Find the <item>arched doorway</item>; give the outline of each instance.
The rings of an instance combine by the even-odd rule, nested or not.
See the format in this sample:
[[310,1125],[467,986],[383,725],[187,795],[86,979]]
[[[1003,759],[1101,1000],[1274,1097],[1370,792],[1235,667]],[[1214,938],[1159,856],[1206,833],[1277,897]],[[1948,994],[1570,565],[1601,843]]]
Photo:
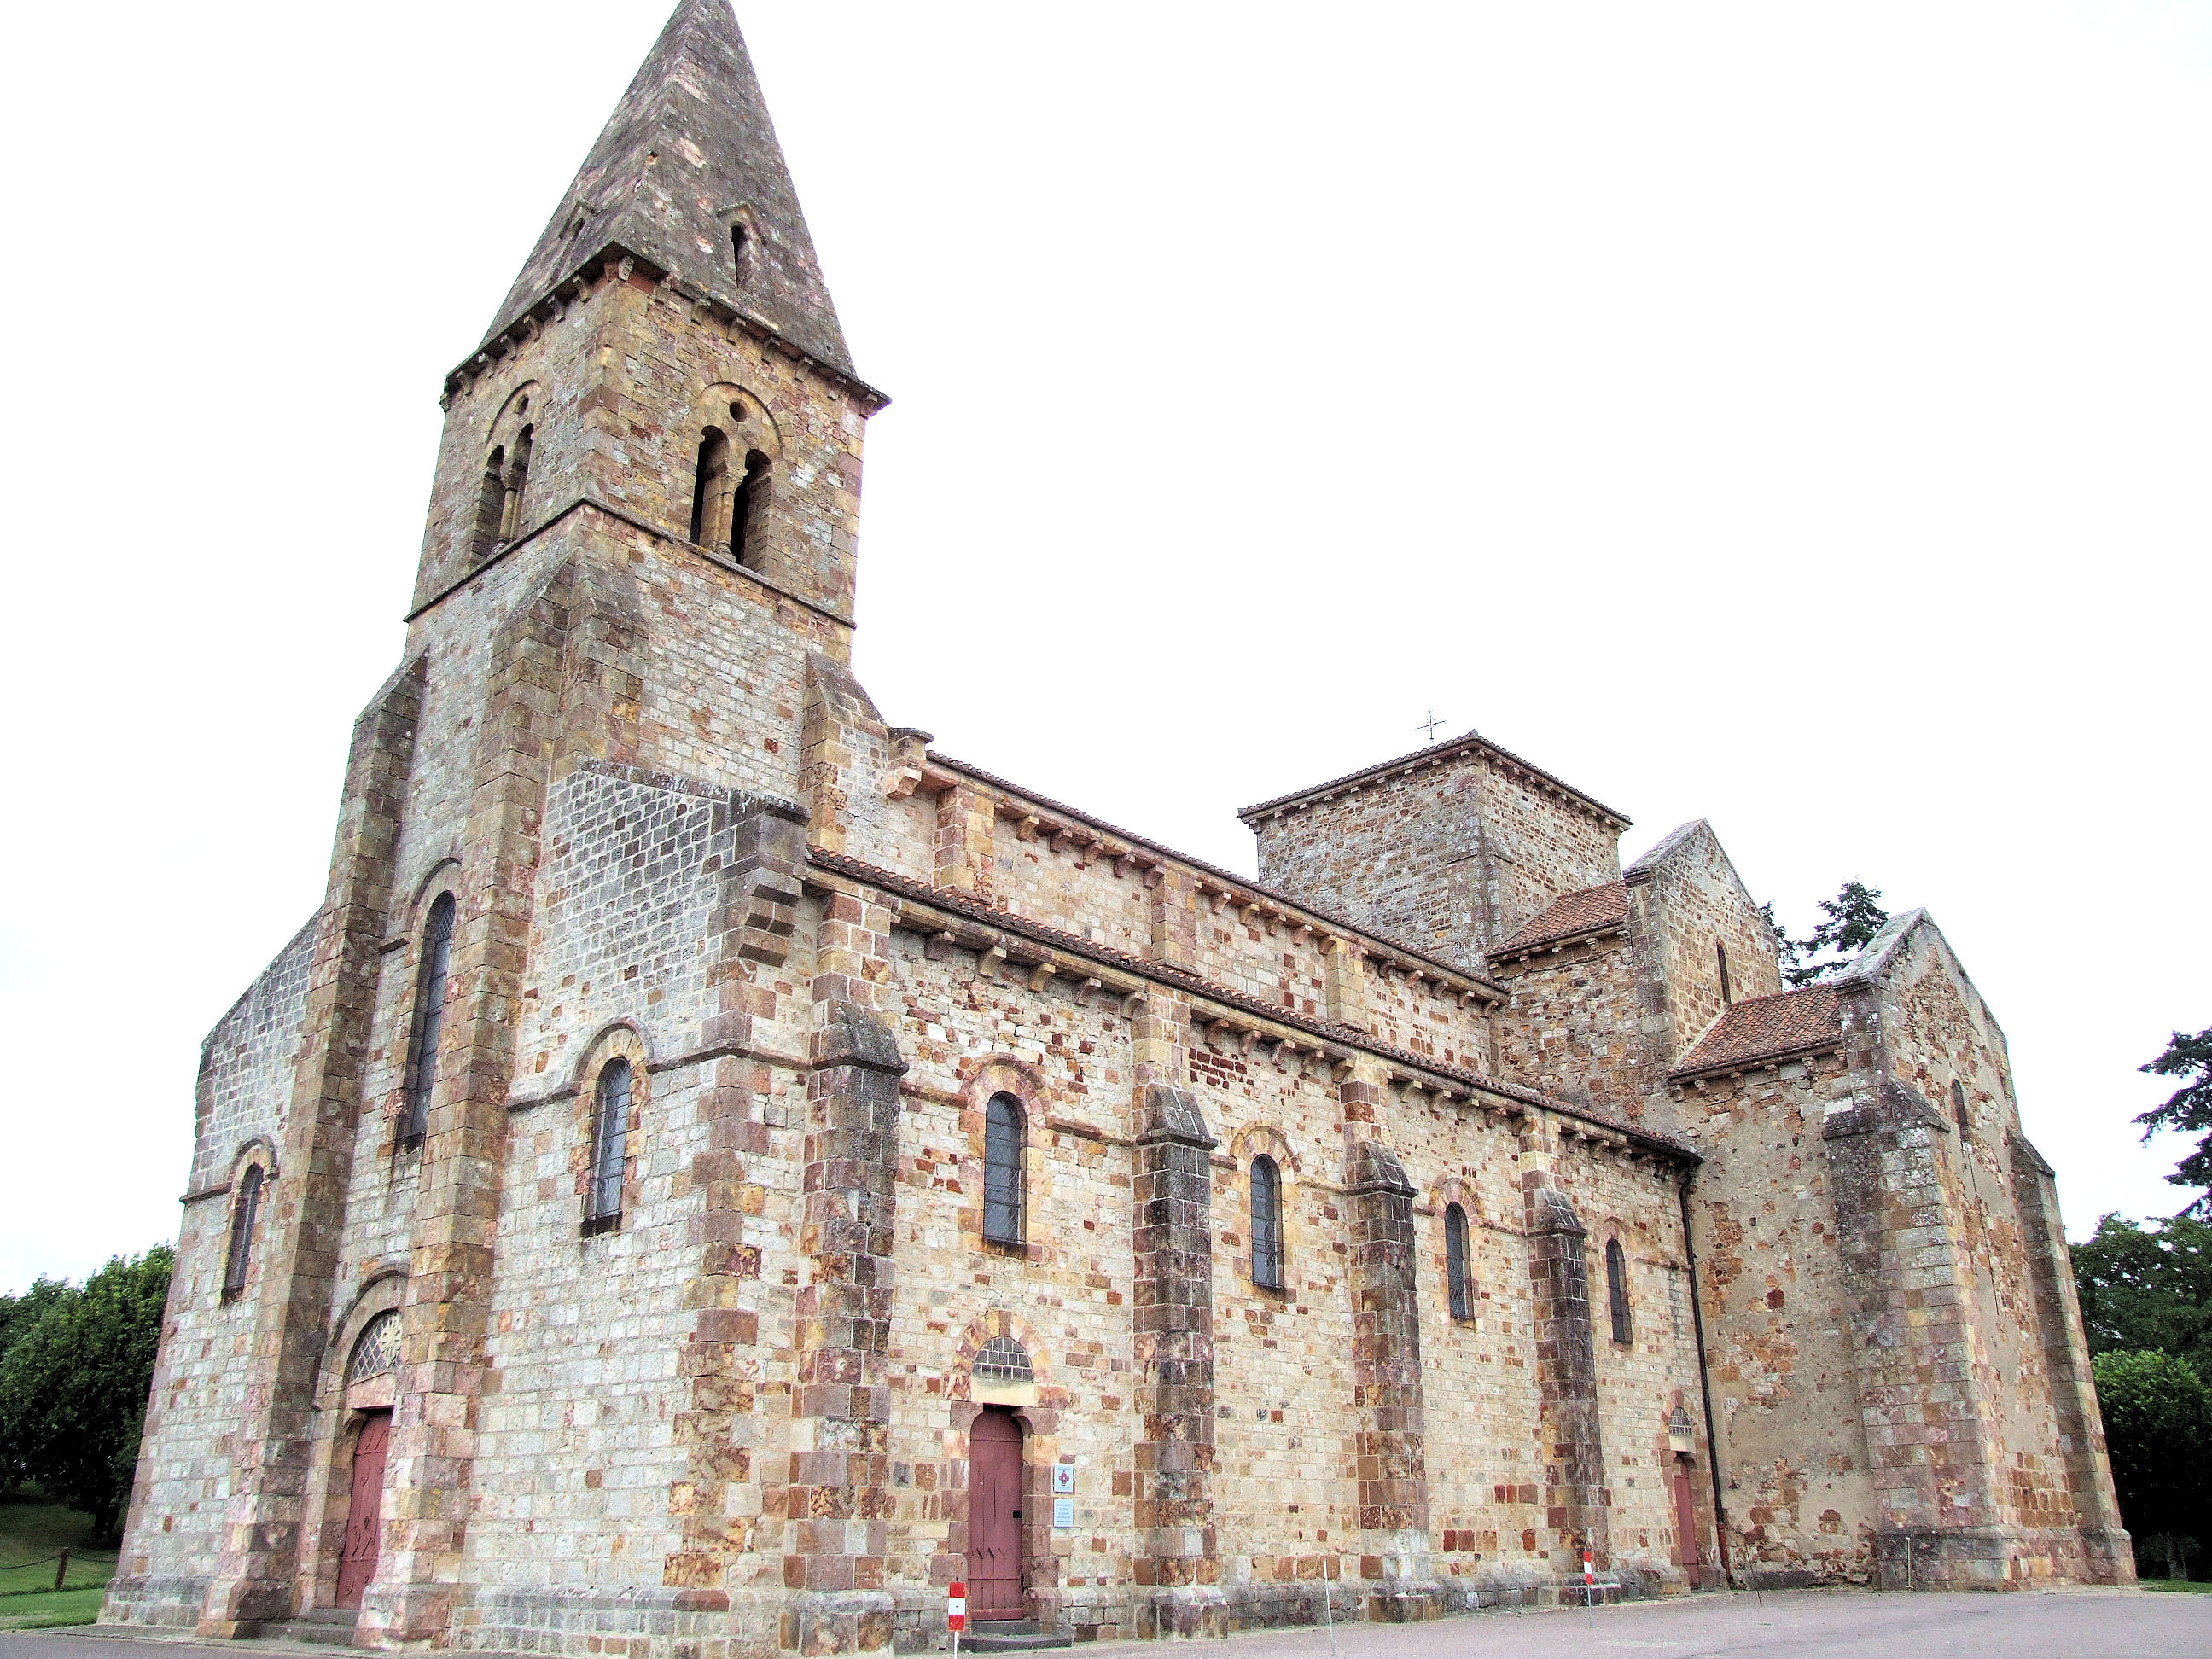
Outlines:
[[346,1608],[359,1608],[364,1589],[374,1576],[380,1544],[380,1514],[392,1415],[388,1409],[367,1413],[355,1443],[349,1503],[337,1582],[337,1606]]
[[1023,1430],[1012,1410],[985,1406],[970,1425],[967,1577],[969,1616],[980,1620],[1020,1620],[1027,1614],[1022,1584]]

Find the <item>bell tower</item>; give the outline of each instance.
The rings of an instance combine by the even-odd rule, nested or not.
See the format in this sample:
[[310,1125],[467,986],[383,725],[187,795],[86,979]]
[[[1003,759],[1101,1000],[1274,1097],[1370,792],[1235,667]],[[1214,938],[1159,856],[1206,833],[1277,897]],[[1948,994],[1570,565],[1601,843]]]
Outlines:
[[[398,1322],[380,1553],[358,1592],[358,1645],[444,1644],[463,1601],[501,1279],[532,1260],[507,1191],[512,1115],[553,1051],[597,1038],[567,1028],[575,1000],[554,963],[574,939],[605,941],[613,923],[572,919],[576,882],[554,865],[589,838],[615,868],[623,843],[592,802],[633,795],[688,824],[744,799],[799,818],[807,697],[849,661],[864,423],[887,400],[856,375],[729,0],[681,0],[530,253],[483,342],[444,379],[445,422],[400,665],[357,722],[325,901],[285,957],[300,1041],[267,1064],[285,1079],[253,1097],[276,1169],[253,1297],[225,1304],[249,1407],[223,1431],[247,1448],[192,1583],[204,1633],[240,1637],[325,1601],[333,1426],[331,1322],[368,1257],[388,1264],[380,1294]],[[441,916],[436,1024],[421,1019],[432,914]],[[196,1429],[156,1419],[148,1434],[184,1443]],[[602,973],[603,995],[647,981]],[[694,1021],[744,1018],[710,1001]]]
[[480,343],[445,380],[446,422],[411,609],[417,622],[458,595],[500,587],[501,566],[536,566],[581,542],[648,536],[667,556],[738,577],[728,584],[695,575],[772,611],[796,604],[821,648],[842,661],[853,616],[862,425],[887,400],[856,376],[767,108],[727,0],[682,0],[568,189]]

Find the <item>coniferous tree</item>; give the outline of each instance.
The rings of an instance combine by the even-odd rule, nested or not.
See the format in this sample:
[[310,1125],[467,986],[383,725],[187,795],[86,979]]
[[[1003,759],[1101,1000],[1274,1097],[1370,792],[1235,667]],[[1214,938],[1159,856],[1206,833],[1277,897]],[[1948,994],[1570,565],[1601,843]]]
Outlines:
[[1786,941],[1784,978],[1795,988],[1818,982],[1836,974],[1876,936],[1890,918],[1880,904],[1881,891],[1856,880],[1846,880],[1833,900],[1820,901],[1823,919],[1807,939]]
[[[2144,1073],[2188,1079],[2166,1102],[2133,1120],[2144,1127],[2143,1142],[2161,1129],[2212,1132],[2212,1028],[2192,1035],[2174,1031],[2165,1051],[2155,1060],[2138,1068]],[[2167,1180],[2176,1185],[2212,1189],[2212,1133],[2206,1133]],[[2184,1208],[2184,1213],[2203,1214],[2212,1202],[2212,1190],[2199,1190],[2197,1197]]]

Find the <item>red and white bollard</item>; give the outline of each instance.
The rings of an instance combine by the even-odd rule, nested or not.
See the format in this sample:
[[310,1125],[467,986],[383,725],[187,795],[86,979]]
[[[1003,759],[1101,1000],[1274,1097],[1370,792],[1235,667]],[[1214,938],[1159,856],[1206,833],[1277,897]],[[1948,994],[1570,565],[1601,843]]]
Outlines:
[[1583,1565],[1586,1594],[1586,1618],[1594,1630],[1595,1580],[1593,1553],[1586,1548],[1583,1554]]
[[951,1636],[951,1649],[953,1654],[958,1654],[958,1636],[965,1630],[967,1622],[966,1602],[966,1588],[963,1581],[955,1580],[949,1584],[947,1596],[947,1627]]

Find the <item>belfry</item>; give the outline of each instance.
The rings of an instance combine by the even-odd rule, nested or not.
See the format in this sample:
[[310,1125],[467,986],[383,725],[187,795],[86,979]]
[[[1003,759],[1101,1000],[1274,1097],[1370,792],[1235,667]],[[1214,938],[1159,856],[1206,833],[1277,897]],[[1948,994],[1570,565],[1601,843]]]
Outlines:
[[1824,1582],[1990,1587],[2130,1579],[2051,1170],[2022,1135],[2003,1032],[1930,917],[1909,912],[1830,982],[1784,991],[1773,938],[1709,825],[1683,825],[1624,866],[1622,814],[1473,732],[1248,808],[1261,878],[1221,870],[937,750],[926,731],[888,724],[850,671],[863,434],[885,398],[857,374],[727,0],[681,0],[476,349],[444,379],[445,427],[400,663],[356,723],[325,899],[206,1040],[174,1282],[110,1620],[241,1636],[662,1659],[940,1647],[947,1586],[960,1582],[987,1649],[1320,1621],[1420,1619],[1577,1581],[1585,1550],[1626,1595]]

